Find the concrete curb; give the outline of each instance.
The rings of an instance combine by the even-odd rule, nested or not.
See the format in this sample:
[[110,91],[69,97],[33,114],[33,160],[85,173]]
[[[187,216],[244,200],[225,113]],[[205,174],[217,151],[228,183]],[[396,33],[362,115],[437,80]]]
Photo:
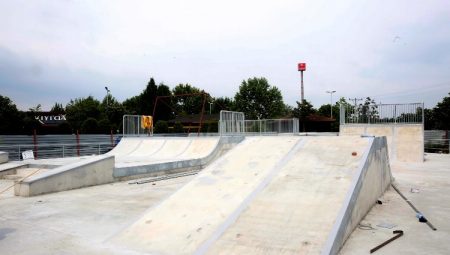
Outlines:
[[114,156],[104,155],[82,160],[78,162],[52,169],[39,175],[29,177],[29,178],[15,185],[15,196],[31,196],[74,189],[96,185],[114,182],[113,174],[114,162]]
[[0,164],[5,163],[9,161],[9,154],[6,152],[0,151]]
[[356,173],[353,177],[352,185],[346,197],[334,224],[321,253],[322,255],[337,254],[344,243],[354,229],[364,217],[389,186],[392,180],[389,162],[389,156],[387,150],[387,142],[386,137],[376,137],[371,139],[370,144],[363,157]]

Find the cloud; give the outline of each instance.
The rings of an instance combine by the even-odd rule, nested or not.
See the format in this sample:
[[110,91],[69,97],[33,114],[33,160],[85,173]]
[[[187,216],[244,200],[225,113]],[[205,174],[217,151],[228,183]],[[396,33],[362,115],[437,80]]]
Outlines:
[[[10,68],[2,71],[2,93],[18,95],[13,98],[23,105],[40,103],[52,105],[54,101],[65,103],[71,98],[92,94],[101,99],[104,95],[103,87],[107,85],[118,99],[122,100],[140,93],[151,76],[171,86],[187,83],[203,88],[214,96],[233,96],[243,79],[261,76],[267,77],[270,83],[280,88],[286,102],[293,105],[300,97],[299,79],[296,64],[301,61],[307,62],[308,68],[305,74],[305,96],[316,106],[330,102],[325,90],[337,90],[335,97],[362,97],[388,94],[377,99],[387,102],[424,101],[431,106],[447,94],[450,87],[450,74],[447,67],[450,63],[448,47],[449,37],[447,30],[450,14],[450,4],[446,1],[413,2],[404,0],[367,2],[353,0],[336,2],[324,1],[211,1],[201,0],[187,1],[85,1],[5,1],[0,4],[0,15],[3,21],[0,25],[1,64]],[[41,94],[55,94],[60,96],[45,97]],[[433,87],[432,91],[425,89],[427,85]],[[406,96],[401,91],[415,94]]]

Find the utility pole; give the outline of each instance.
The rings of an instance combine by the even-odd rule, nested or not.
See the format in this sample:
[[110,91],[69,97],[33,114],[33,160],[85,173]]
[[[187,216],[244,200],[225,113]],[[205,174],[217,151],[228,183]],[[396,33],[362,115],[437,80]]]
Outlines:
[[337,92],[334,90],[332,91],[326,91],[326,93],[329,93],[331,98],[330,99],[330,113],[331,119],[333,118],[332,109],[333,106],[332,105],[333,99],[332,101],[333,93]]
[[349,100],[354,102],[354,105],[356,109],[357,103],[357,102],[363,100],[362,98],[349,98]]
[[304,101],[304,90],[303,77],[303,73],[306,69],[306,63],[298,63],[298,71],[300,71],[301,75],[301,103],[305,102]]

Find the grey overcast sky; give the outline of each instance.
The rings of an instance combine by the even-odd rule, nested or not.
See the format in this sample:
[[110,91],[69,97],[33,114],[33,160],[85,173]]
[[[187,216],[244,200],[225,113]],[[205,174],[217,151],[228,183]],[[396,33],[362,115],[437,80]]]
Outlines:
[[377,102],[388,103],[425,102],[426,107],[432,107],[450,92],[450,1],[381,0],[375,1],[350,0],[346,1],[304,0],[264,1],[233,1],[192,0],[146,1],[40,1],[0,0],[0,94],[10,97],[22,111],[39,104],[48,111],[55,102],[66,104],[70,99],[92,95],[101,100],[105,95],[104,87],[108,86],[115,97],[122,101],[141,92],[151,77],[172,87],[180,83],[187,83],[204,89],[215,97],[224,96],[233,97],[243,79],[264,76],[281,90],[285,102],[293,106],[300,96],[298,62],[306,62],[305,83],[305,97],[317,107],[331,100],[325,90],[337,90],[333,97],[373,97]]

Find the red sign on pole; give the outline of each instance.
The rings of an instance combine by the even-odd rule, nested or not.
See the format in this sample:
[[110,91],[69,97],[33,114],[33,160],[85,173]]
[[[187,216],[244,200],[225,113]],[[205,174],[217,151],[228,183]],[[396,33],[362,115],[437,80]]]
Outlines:
[[306,63],[298,63],[298,71],[305,71],[306,69]]

